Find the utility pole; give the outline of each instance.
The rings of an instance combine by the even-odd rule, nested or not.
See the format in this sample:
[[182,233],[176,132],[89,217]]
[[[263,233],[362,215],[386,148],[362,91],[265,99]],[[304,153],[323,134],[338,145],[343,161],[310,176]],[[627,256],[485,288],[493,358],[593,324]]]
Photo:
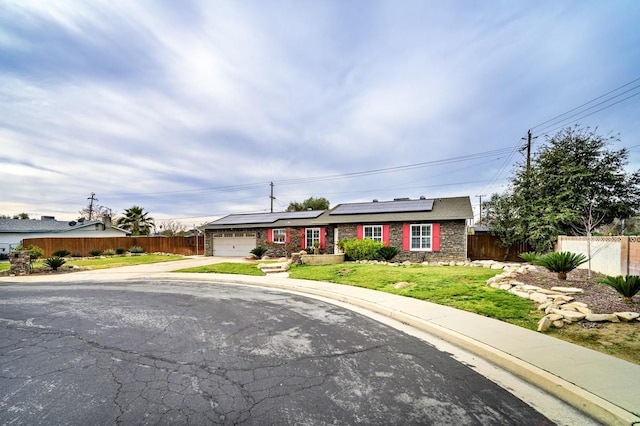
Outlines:
[[275,198],[274,195],[274,183],[272,182],[270,182],[270,190],[271,188],[270,197],[270,212],[273,213],[273,202]]
[[528,130],[526,139],[523,136],[522,140],[526,140],[527,141],[527,145],[520,150],[523,151],[526,149],[527,154],[526,155],[526,174],[527,184],[528,182],[530,177],[531,163],[531,152],[532,140],[537,138],[537,136],[532,138],[532,134],[531,130]]
[[482,221],[482,197],[484,197],[487,195],[485,194],[476,195],[479,199],[479,223],[483,222]]
[[89,209],[89,220],[92,220],[93,208],[94,202],[100,201],[96,198],[95,197],[95,193],[93,192],[92,191],[91,196],[86,199],[90,200]]

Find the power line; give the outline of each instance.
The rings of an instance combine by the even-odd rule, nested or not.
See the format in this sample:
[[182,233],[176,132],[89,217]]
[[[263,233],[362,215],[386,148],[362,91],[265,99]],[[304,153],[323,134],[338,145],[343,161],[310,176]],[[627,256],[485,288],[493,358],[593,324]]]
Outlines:
[[[590,113],[577,118],[577,119],[570,121],[560,125],[554,129],[548,130],[544,133],[551,133],[564,127],[569,124],[576,122],[584,118],[588,117],[597,113],[605,109],[607,109],[611,107],[629,99],[636,96],[640,95],[640,92],[639,92],[618,101],[612,104],[606,106]],[[547,128],[543,129],[544,130]]]
[[[619,90],[630,85],[640,81],[640,77],[639,77],[627,83],[593,99],[582,104],[565,112],[543,122],[531,127],[531,130],[534,130],[548,123],[555,121],[559,118],[578,110],[594,102]],[[607,100],[600,103],[606,102],[622,95],[632,90],[634,90],[640,86],[635,86],[635,87],[617,95]],[[593,106],[586,110],[577,114],[579,114],[593,108]],[[549,127],[555,125],[555,124],[548,126]],[[540,131],[537,132],[540,133]]]

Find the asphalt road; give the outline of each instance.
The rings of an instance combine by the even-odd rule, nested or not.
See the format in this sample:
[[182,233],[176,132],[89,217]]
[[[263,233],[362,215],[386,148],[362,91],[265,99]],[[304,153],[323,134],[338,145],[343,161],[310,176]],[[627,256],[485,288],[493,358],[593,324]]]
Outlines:
[[1,287],[0,295],[0,425],[117,424],[333,425],[338,424],[397,425],[453,424],[460,425],[546,425],[552,422],[508,392],[430,344],[347,309],[302,296],[251,287],[210,283],[141,281],[124,283],[40,284]]

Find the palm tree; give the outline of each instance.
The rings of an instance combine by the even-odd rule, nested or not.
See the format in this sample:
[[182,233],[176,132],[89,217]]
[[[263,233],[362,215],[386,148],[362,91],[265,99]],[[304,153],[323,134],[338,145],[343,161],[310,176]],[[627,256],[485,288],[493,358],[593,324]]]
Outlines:
[[136,205],[135,205],[125,210],[124,215],[116,220],[115,224],[123,229],[131,231],[133,235],[148,235],[151,233],[151,229],[154,225],[154,220],[152,217],[148,217],[148,212],[144,212],[144,209]]

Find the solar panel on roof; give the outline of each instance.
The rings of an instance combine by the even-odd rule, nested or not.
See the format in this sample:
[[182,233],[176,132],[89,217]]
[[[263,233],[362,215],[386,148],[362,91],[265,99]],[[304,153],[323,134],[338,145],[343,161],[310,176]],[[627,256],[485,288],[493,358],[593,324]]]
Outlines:
[[424,200],[413,200],[401,201],[348,204],[341,205],[335,208],[330,214],[335,215],[364,214],[391,213],[416,212],[421,211],[431,211],[433,208],[434,199],[426,199]]
[[244,214],[226,216],[212,223],[219,225],[228,225],[251,224],[263,224],[272,223],[278,220],[285,219],[308,219],[318,217],[324,212],[316,210],[312,211],[282,212],[272,213]]

